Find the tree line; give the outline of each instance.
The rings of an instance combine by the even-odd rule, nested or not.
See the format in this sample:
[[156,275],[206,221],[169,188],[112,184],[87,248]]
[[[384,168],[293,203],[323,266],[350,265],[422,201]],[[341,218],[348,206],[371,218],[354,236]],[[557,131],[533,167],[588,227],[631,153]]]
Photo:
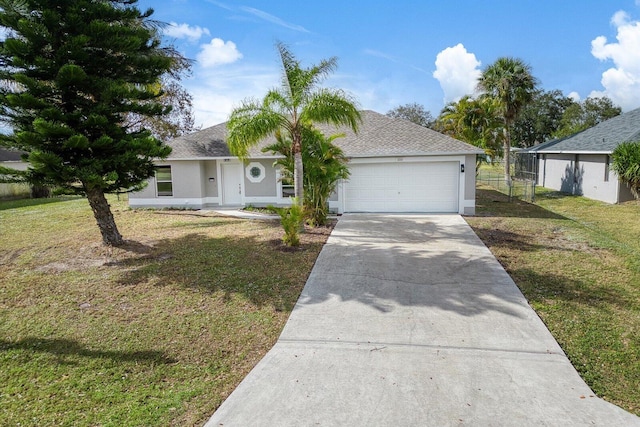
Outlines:
[[387,113],[391,117],[405,118],[423,126],[427,126],[483,149],[487,158],[493,159],[502,158],[504,162],[504,172],[505,182],[509,185],[511,181],[510,161],[511,147],[527,148],[552,139],[565,137],[584,130],[621,113],[621,107],[615,106],[609,98],[589,98],[582,102],[575,101],[558,90],[546,91],[539,88],[539,81],[533,76],[531,66],[519,58],[501,57],[484,69],[477,81],[478,96],[466,95],[459,100],[446,105],[435,120],[420,104],[409,104],[395,108]]
[[[528,148],[550,140],[569,136],[596,125],[601,122],[621,114],[621,108],[613,103],[609,97],[588,98],[579,102],[565,95],[559,90],[544,90],[537,87],[533,92],[530,103],[525,104],[512,126],[512,146],[520,148]],[[459,100],[447,104],[436,118],[420,103],[408,103],[394,108],[386,113],[389,117],[400,118],[447,134],[486,149],[488,154],[501,154],[500,144],[482,146],[482,134],[490,134],[498,132],[503,121],[497,114],[495,102],[485,95],[478,96],[466,95]]]

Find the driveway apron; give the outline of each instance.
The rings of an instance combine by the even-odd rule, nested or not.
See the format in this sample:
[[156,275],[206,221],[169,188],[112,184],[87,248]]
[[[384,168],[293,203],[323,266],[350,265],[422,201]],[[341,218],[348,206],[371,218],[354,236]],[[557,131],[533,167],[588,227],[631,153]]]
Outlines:
[[572,366],[566,356],[506,272],[459,215],[407,215],[351,214],[342,216],[318,258],[301,295],[276,345],[272,349],[210,418],[206,426],[522,426],[526,425],[547,426],[640,426],[639,418],[595,396]]

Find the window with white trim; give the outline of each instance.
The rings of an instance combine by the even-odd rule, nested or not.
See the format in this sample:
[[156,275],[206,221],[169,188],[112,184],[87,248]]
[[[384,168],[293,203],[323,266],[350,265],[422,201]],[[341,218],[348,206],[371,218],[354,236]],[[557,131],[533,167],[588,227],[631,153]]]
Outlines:
[[158,166],[155,171],[157,194],[159,196],[173,196],[172,177],[171,166]]

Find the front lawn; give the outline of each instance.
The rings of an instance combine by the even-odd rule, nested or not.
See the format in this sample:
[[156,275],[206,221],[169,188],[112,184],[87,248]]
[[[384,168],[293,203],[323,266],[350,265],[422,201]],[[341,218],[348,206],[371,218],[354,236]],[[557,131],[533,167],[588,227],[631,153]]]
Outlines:
[[506,269],[525,295],[531,305],[546,324],[584,379],[599,396],[640,416],[640,205],[634,202],[620,205],[610,205],[580,197],[568,196],[540,188],[534,205],[519,201],[508,203],[504,195],[488,188],[479,188],[477,194],[477,216],[465,218]]
[[303,235],[301,249],[284,249],[280,241],[282,232],[277,222],[249,221],[196,211],[133,211],[115,197],[110,199],[121,233],[130,241],[125,248],[104,248],[87,201],[78,198],[0,202],[0,425],[42,426],[55,425],[100,426],[202,425],[232,390],[274,344],[295,303],[329,231],[320,227]]

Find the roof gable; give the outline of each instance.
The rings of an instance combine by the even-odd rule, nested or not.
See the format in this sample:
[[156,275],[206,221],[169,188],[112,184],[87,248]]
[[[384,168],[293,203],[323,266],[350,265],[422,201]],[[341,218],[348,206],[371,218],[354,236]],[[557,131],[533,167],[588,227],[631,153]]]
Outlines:
[[[348,127],[339,127],[323,124],[315,126],[326,135],[344,133],[346,137],[334,139],[334,143],[342,149],[347,157],[377,157],[461,154],[480,154],[483,150],[435,131],[402,119],[397,119],[369,110],[361,111],[362,119],[357,135]],[[167,142],[174,149],[168,159],[185,159],[231,157],[226,141],[227,133],[226,122],[202,130]],[[275,142],[273,136],[262,141],[255,147],[249,150],[250,157],[273,157],[268,153],[263,153],[262,148]]]
[[614,151],[617,146],[624,142],[640,141],[640,108],[639,108],[602,122],[595,126],[565,138],[553,140],[532,148],[528,151],[543,153],[610,153]]

